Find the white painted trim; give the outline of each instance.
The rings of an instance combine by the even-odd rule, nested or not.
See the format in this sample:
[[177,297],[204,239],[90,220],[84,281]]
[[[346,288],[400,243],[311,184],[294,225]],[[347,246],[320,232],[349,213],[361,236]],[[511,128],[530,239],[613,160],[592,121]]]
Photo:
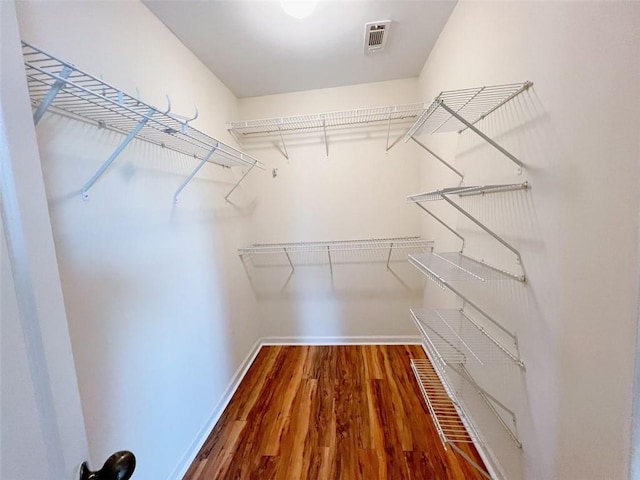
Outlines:
[[358,345],[375,344],[379,345],[392,344],[421,344],[421,337],[418,335],[409,335],[405,336],[347,336],[325,337],[320,336],[272,337],[262,337],[262,345],[266,346],[271,345]]
[[262,339],[258,339],[243,362],[238,368],[231,379],[227,388],[205,424],[198,433],[192,443],[188,448],[182,458],[168,477],[168,480],[181,480],[193,462],[232,398],[263,345]]

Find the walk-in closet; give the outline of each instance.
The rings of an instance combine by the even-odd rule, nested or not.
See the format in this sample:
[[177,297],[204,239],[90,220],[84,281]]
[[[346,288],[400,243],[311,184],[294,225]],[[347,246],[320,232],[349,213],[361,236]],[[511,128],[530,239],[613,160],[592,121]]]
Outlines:
[[0,115],[2,242],[0,476],[2,480],[426,479],[441,480],[626,480],[640,477],[638,327],[640,303],[640,2],[596,2],[186,0],[50,1],[0,1]]

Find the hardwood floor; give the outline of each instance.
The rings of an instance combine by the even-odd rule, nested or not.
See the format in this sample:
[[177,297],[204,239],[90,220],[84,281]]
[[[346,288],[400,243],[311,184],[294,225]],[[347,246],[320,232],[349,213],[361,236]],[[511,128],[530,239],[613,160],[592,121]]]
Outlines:
[[[185,476],[183,480],[246,479],[343,479],[434,480],[457,479],[471,480],[485,478],[451,449],[444,449],[422,398],[410,366],[410,358],[426,358],[422,347],[411,345],[363,346],[278,346],[262,348],[224,413]],[[482,466],[482,461],[472,446],[465,451]]]

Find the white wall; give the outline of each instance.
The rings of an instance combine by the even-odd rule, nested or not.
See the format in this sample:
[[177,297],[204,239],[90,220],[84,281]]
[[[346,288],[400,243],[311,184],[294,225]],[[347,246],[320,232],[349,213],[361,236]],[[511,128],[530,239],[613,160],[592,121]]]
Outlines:
[[38,479],[55,480],[77,478],[78,467],[88,457],[88,447],[62,294],[44,185],[27,91],[14,2],[1,2],[0,7],[0,177],[0,310],[1,345],[0,350],[0,477],[6,480]]
[[[74,354],[93,464],[97,468],[115,450],[130,449],[139,458],[135,478],[141,480],[175,479],[191,459],[216,414],[218,406],[233,376],[256,342],[259,333],[253,296],[235,249],[249,241],[247,208],[251,197],[242,186],[231,197],[233,203],[226,203],[223,198],[242,172],[206,165],[173,205],[172,194],[196,165],[196,160],[134,140],[90,191],[90,201],[82,201],[79,190],[122,140],[122,136],[49,113],[36,126]],[[137,86],[144,101],[163,107],[168,93],[175,113],[190,115],[196,102],[201,114],[193,126],[230,142],[223,123],[236,116],[236,98],[139,2],[37,2],[18,4],[21,38],[133,94]]]
[[[484,288],[461,286],[477,303],[517,331],[521,355],[527,367],[523,379],[515,381],[511,390],[494,392],[516,410],[520,437],[524,445],[524,466],[509,467],[510,478],[545,479],[629,479],[631,415],[638,295],[638,176],[640,89],[640,6],[636,3],[489,3],[461,2],[455,9],[420,75],[421,93],[426,101],[442,90],[532,80],[534,87],[479,124],[525,163],[523,175],[516,175],[514,165],[470,132],[427,137],[422,140],[451,160],[466,173],[465,184],[530,181],[531,190],[464,200],[466,207],[520,249],[528,280],[525,286],[501,282]],[[458,229],[470,236],[469,252],[517,270],[512,256],[485,235],[478,235],[468,222],[458,219]],[[432,158],[423,170],[424,189],[455,185],[458,180]],[[424,232],[436,238],[437,250],[457,250],[460,242],[424,215]],[[427,288],[426,299],[433,305],[451,304],[453,300]],[[457,220],[444,206],[442,212]]]
[[[386,124],[377,126],[328,132],[329,156],[326,156],[322,132],[285,136],[289,160],[279,152],[279,137],[245,141],[248,150],[278,170],[277,177],[253,177],[257,194],[253,218],[253,241],[259,243],[307,241],[321,241],[409,236],[419,234],[418,210],[406,203],[406,195],[417,187],[420,161],[416,159],[417,147],[400,142],[385,154]],[[408,306],[419,303],[423,280],[406,263],[406,252],[394,253],[391,272],[385,266],[387,251],[366,256],[349,254],[336,258],[332,277],[326,254],[291,258],[298,267],[293,275],[284,256],[275,260],[275,266],[259,267],[248,261],[248,272],[258,299],[263,336],[312,341],[341,337],[353,340],[379,336],[386,338],[416,334],[408,319]],[[239,100],[239,120],[336,111],[376,106],[412,103],[417,101],[417,79],[402,80],[244,99]],[[392,127],[391,144],[411,124]],[[256,259],[256,264],[264,264],[264,259]]]

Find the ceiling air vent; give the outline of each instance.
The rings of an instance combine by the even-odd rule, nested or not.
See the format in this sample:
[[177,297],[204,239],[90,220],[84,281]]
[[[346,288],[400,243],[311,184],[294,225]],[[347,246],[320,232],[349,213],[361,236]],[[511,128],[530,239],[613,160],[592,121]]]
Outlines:
[[391,20],[383,20],[385,21],[372,22],[365,24],[365,29],[364,50],[365,54],[369,54],[381,52],[384,50],[387,40],[391,23]]

